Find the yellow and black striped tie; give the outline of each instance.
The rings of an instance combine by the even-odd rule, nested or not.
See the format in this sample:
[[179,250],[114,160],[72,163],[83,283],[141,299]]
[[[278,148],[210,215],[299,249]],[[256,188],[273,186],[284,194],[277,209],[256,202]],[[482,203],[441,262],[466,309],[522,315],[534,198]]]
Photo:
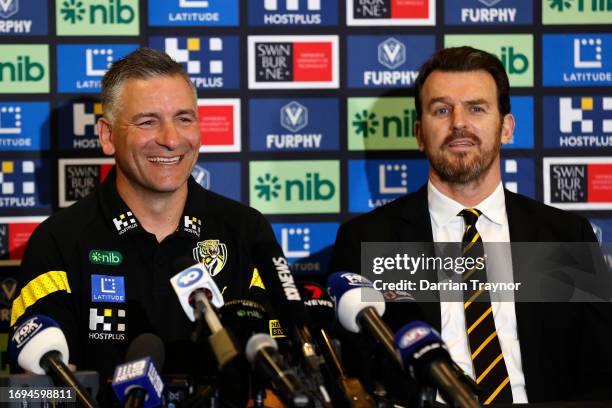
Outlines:
[[[474,290],[471,281],[487,282],[486,268],[479,269],[474,268],[464,273],[463,280],[468,283],[468,289],[464,291],[464,306],[467,332],[476,381],[482,390],[480,400],[483,405],[494,403],[512,403],[512,395],[507,368],[496,331],[490,297],[488,290]],[[463,257],[475,259],[484,256],[484,249],[482,240],[475,224],[482,213],[476,209],[466,209],[457,214],[464,218],[465,227],[462,244]]]

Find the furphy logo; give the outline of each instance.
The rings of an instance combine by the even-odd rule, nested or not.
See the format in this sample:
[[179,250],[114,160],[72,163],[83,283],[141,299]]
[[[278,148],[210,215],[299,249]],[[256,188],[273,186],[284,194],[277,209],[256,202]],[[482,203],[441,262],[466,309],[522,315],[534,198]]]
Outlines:
[[550,148],[612,148],[612,97],[608,96],[568,97],[556,97],[546,96],[543,103],[544,121],[544,146]]
[[340,209],[340,166],[338,161],[324,160],[317,160],[313,161],[250,161],[250,205],[266,214],[313,213],[337,213]]
[[427,182],[429,166],[427,160],[349,160],[348,167],[349,212],[354,213],[368,212],[410,192],[415,191]]
[[47,217],[35,216],[29,217],[0,217],[0,265],[15,265],[21,260],[27,243],[33,231]]
[[612,20],[612,2],[605,0],[544,0],[542,7],[542,24],[609,24]]
[[249,118],[250,150],[255,151],[296,151],[335,150],[339,149],[339,132],[338,128],[339,112],[338,101],[334,99],[303,98],[299,99],[250,99]]
[[114,158],[90,158],[78,159],[59,159],[58,165],[59,167],[59,207],[68,207],[80,199],[90,194],[104,179],[113,166],[114,162]]
[[535,177],[534,164],[532,159],[522,158],[506,158],[501,160],[502,179],[505,188],[513,192],[521,194],[529,197],[535,199]]
[[[126,309],[104,308],[90,308],[89,319],[89,334],[88,336],[90,340],[114,340],[121,341],[125,340],[126,324]],[[93,287],[92,289],[92,296],[93,294]]]
[[543,85],[548,86],[612,86],[612,34],[601,34],[583,34],[543,35],[542,57],[543,61]]
[[49,199],[49,182],[50,172],[48,169],[46,161],[38,159],[39,160],[4,160],[0,161],[0,208],[47,208],[50,206]]
[[56,9],[57,34],[71,36],[89,36],[93,35],[118,36],[139,36],[139,7],[138,0],[56,0]]
[[241,201],[241,181],[240,163],[236,161],[222,162],[213,162],[208,159],[202,162],[198,162],[192,171],[192,175],[198,183],[207,189],[214,192],[237,201]]
[[48,31],[48,2],[43,0],[0,0],[0,36],[5,35],[46,35]]
[[100,147],[96,124],[103,114],[102,103],[91,100],[73,100],[62,104],[59,108],[59,119],[61,124],[66,124],[61,133],[59,139],[59,143],[60,149],[65,150],[99,149]]
[[418,146],[414,134],[414,123],[416,119],[416,111],[414,107],[414,97],[390,97],[368,98],[349,98],[347,116],[348,138],[348,150],[404,150],[408,149],[417,150]]
[[612,210],[612,157],[571,157],[555,158],[545,157],[543,161],[544,181],[544,203],[563,209],[572,210]]
[[63,93],[99,93],[102,78],[113,62],[137,49],[139,45],[133,44],[90,44],[86,45],[58,45],[57,49],[58,65],[58,92]]
[[347,0],[347,25],[352,26],[402,26],[435,25],[435,0]]
[[49,148],[49,140],[50,136],[49,125],[49,121],[50,107],[48,102],[0,102],[0,151],[16,151],[45,150]]
[[198,119],[201,137],[201,141],[200,152],[239,152],[241,149],[241,120],[240,99],[198,99]]
[[516,124],[512,138],[509,143],[502,145],[502,149],[530,149],[534,147],[534,115],[533,96],[512,96],[511,101],[512,113],[516,120]]
[[49,49],[48,45],[36,45],[21,44],[17,45],[0,45],[0,93],[49,93]]
[[249,25],[256,26],[279,25],[289,26],[320,25],[336,25],[338,22],[338,5],[337,0],[253,0],[248,2]]
[[347,54],[349,59],[348,68],[348,87],[384,88],[389,87],[412,87],[418,73],[418,69],[435,50],[435,36],[405,36],[397,35],[392,37],[376,36],[349,36]]
[[445,0],[445,23],[448,25],[502,25],[533,24],[533,6],[532,1],[516,0]]
[[[123,276],[97,275],[91,275],[91,302],[123,303],[126,301],[125,294],[125,285]],[[99,258],[99,262],[93,262],[96,263],[101,263],[103,259],[107,258],[108,265],[116,265],[121,262],[122,259],[121,254],[115,251],[107,251],[91,250],[89,256],[91,262],[93,257]]]
[[302,89],[339,88],[338,36],[248,36],[248,66],[249,89]]
[[239,44],[238,37],[232,36],[225,36],[221,37],[151,37],[148,44],[152,47],[164,51],[176,61],[182,64],[194,85],[199,89],[219,88],[230,89],[237,89],[239,85]]
[[290,269],[295,273],[307,272],[322,273],[326,271],[330,258],[331,252],[326,250],[333,246],[339,223],[326,223],[316,222],[314,223],[278,223],[272,224],[273,229],[276,236],[290,265]]
[[508,74],[511,86],[520,86],[529,87],[533,86],[533,35],[527,34],[504,34],[500,35],[445,35],[444,47],[453,47],[467,45],[489,52],[497,56],[503,64]]
[[148,0],[148,20],[150,26],[237,26],[239,23],[239,15],[238,0]]

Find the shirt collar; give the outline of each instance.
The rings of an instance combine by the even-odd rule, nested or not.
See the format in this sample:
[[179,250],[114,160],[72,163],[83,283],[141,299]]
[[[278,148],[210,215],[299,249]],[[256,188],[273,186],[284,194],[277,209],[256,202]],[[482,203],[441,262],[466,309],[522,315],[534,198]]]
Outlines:
[[[430,214],[436,228],[445,225],[458,216],[459,212],[467,207],[446,196],[436,189],[430,181],[428,181],[428,204]],[[494,191],[486,198],[473,207],[481,211],[484,216],[492,222],[501,225],[504,221],[506,213],[505,198],[504,191],[501,181]]]
[[[119,235],[127,235],[146,232],[140,225],[137,219],[131,210],[119,195],[116,185],[116,169],[114,165],[100,187],[100,192],[99,199],[102,211],[109,224],[111,229]],[[200,195],[202,190],[194,179],[191,176],[188,181],[188,193],[186,204],[177,227],[177,234],[181,236],[186,236],[192,238],[199,238],[201,233],[202,223],[202,216],[203,210],[202,206],[196,206],[196,203],[202,203],[202,199],[196,196]]]

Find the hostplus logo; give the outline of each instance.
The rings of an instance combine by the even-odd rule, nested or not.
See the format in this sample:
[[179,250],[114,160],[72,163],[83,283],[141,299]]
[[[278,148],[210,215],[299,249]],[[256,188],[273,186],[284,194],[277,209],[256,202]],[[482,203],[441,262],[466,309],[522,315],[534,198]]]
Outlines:
[[267,25],[318,25],[322,23],[321,6],[322,0],[263,0],[263,5],[265,12],[263,16],[263,23]]
[[125,340],[126,324],[126,309],[102,308],[90,308],[89,319],[89,340],[117,340],[121,341]]
[[[552,118],[558,125],[558,131],[550,130],[545,130],[545,136],[546,142],[547,147],[576,147],[599,148],[612,146],[612,97],[583,97],[579,98],[561,97],[558,101],[557,115]],[[556,101],[555,97],[547,97],[545,101],[545,112],[550,112]],[[550,125],[549,121],[544,122]]]
[[98,132],[96,124],[99,118],[103,116],[102,103],[74,103],[72,111],[73,121],[73,133],[76,137],[73,139],[72,148],[77,149],[83,149],[100,148],[99,138],[92,136],[97,136]]
[[58,0],[56,4],[56,15],[58,23],[57,31],[59,35],[138,35],[138,2],[134,0]]
[[251,162],[251,205],[266,213],[293,213],[334,212],[339,211],[339,163],[335,161],[288,161],[280,162]]
[[238,63],[238,43],[235,37],[151,37],[150,43],[153,48],[161,49],[182,65],[197,89],[220,88],[238,88],[238,73],[237,69]]

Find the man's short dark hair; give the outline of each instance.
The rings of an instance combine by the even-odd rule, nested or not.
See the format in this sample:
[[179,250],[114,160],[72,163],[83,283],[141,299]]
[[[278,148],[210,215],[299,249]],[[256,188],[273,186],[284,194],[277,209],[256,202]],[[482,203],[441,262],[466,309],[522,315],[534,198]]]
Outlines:
[[136,50],[122,58],[114,62],[111,67],[104,76],[101,83],[101,100],[105,117],[112,123],[114,121],[117,112],[120,108],[120,102],[119,97],[125,83],[129,79],[147,79],[159,76],[181,76],[188,84],[191,88],[195,97],[197,98],[197,93],[195,87],[184,70],[181,64],[175,61],[165,53],[148,47],[144,47]]
[[417,78],[415,82],[416,92],[416,101],[415,101],[418,119],[421,119],[422,113],[422,105],[421,94],[424,83],[430,74],[435,71],[452,72],[466,72],[484,70],[490,74],[496,84],[498,100],[498,108],[501,115],[504,116],[510,112],[511,108],[509,92],[510,87],[509,80],[503,65],[497,57],[487,52],[466,46],[441,49],[433,54],[421,67]]

